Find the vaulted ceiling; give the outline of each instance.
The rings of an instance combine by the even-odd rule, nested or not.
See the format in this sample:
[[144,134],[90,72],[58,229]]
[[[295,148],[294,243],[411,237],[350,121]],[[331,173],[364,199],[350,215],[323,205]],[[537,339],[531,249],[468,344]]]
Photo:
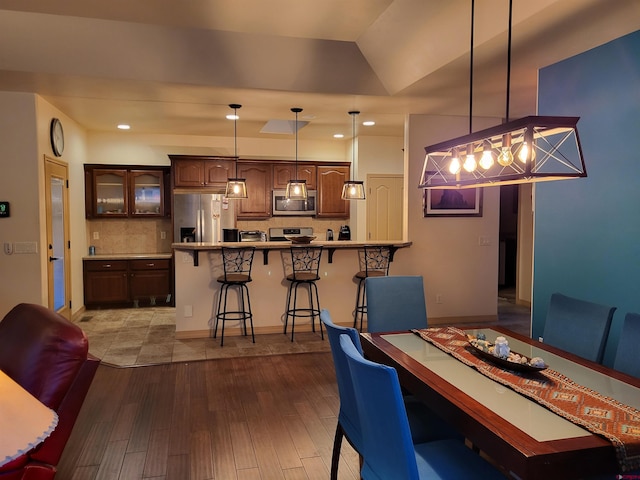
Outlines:
[[[238,136],[258,136],[265,123],[272,119],[293,120],[290,107],[303,107],[300,119],[310,122],[300,133],[301,138],[327,139],[339,131],[350,137],[351,120],[348,110],[361,110],[360,120],[374,119],[377,126],[360,130],[363,135],[402,135],[405,113],[469,116],[469,101],[471,0],[64,0],[0,0],[0,90],[36,92],[90,131],[113,131],[117,123],[129,123],[137,133],[229,136],[233,131],[224,116],[231,112],[227,104],[241,103]],[[535,113],[537,70],[640,28],[640,2],[636,0],[514,0],[510,106],[510,118]],[[508,0],[478,0],[475,9],[473,114],[502,117],[506,115],[506,82],[508,15]]]

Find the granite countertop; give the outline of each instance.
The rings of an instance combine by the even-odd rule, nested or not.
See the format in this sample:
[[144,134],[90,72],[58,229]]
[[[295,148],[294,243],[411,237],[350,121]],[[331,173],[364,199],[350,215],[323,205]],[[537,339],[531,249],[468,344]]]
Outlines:
[[171,253],[113,253],[111,254],[104,254],[88,255],[83,257],[83,260],[108,260],[151,259],[168,259],[172,258],[173,254]]

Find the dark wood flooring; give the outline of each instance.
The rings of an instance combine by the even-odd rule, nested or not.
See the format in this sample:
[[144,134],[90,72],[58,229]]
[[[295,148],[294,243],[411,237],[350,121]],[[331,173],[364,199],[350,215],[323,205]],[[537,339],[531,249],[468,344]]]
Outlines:
[[[56,480],[118,480],[151,479],[180,480],[327,479],[339,404],[331,353],[306,353],[263,357],[245,357],[122,369],[101,365],[98,370],[60,464]],[[358,479],[358,456],[344,441],[339,479]]]

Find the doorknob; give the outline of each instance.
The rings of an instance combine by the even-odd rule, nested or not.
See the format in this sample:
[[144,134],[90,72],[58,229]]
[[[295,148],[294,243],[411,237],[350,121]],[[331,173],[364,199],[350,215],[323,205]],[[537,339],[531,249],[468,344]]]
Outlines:
[[55,260],[59,260],[62,258],[56,257],[54,257],[50,256],[49,259],[50,262],[57,261]]

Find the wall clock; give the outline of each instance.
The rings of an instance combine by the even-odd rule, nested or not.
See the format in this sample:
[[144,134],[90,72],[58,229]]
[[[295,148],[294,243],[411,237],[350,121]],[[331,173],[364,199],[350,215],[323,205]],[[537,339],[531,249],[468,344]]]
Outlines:
[[58,118],[53,118],[51,122],[50,129],[50,140],[54,155],[58,157],[62,155],[64,148],[64,134],[61,122]]

